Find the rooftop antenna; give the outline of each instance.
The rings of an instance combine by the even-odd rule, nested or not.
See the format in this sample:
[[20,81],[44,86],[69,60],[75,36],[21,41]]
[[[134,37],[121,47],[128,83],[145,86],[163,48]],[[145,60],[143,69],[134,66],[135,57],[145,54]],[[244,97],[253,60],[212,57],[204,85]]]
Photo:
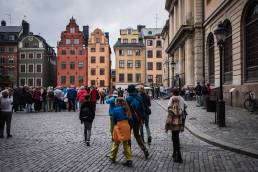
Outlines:
[[4,14],[9,17],[9,22],[11,26],[11,14],[10,13],[6,13],[8,14]]
[[159,17],[158,19],[158,13],[156,13],[155,16],[155,25],[157,30],[158,25],[158,21]]

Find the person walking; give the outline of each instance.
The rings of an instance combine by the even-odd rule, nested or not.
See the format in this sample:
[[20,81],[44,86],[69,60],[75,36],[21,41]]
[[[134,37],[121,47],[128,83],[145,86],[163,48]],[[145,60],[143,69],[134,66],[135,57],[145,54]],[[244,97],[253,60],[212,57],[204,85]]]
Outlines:
[[132,113],[132,125],[134,136],[137,142],[141,149],[144,153],[146,159],[148,159],[149,153],[140,134],[140,129],[142,126],[145,117],[143,104],[142,99],[138,94],[136,91],[135,85],[129,85],[127,90],[129,94],[126,100],[129,106]]
[[123,145],[124,151],[123,150],[126,161],[122,164],[125,166],[132,167],[132,153],[130,143],[131,135],[131,131],[129,123],[131,123],[129,121],[131,118],[131,114],[130,109],[126,101],[121,97],[120,97],[116,99],[116,106],[113,111],[112,114],[112,120],[115,126],[114,128],[112,137],[113,139],[111,152],[110,159],[113,164],[116,160],[116,157],[118,152],[120,143],[124,144]]
[[74,86],[72,84],[71,89],[70,87],[67,91],[68,105],[68,111],[70,112],[72,109],[75,113],[76,109],[76,103],[75,103],[77,95],[77,92]]
[[41,110],[41,106],[42,102],[41,104],[42,98],[41,91],[39,87],[35,88],[35,89],[33,93],[33,97],[32,95],[34,103],[34,108],[35,112],[39,112]]
[[80,121],[84,124],[84,130],[85,142],[87,146],[90,146],[90,141],[92,125],[94,118],[95,118],[94,105],[92,104],[90,95],[86,95],[85,98],[85,100],[81,105],[79,117]]
[[112,96],[108,99],[106,100],[106,104],[109,104],[109,109],[110,123],[110,128],[111,136],[112,136],[114,125],[112,121],[112,114],[113,110],[115,107],[116,98],[118,97],[118,92],[115,90],[114,89]]
[[180,95],[179,97],[179,93],[178,89],[173,89],[172,94],[173,94],[169,101],[168,106],[168,116],[165,127],[166,131],[170,130],[172,131],[173,151],[173,161],[179,163],[183,163],[183,162],[180,149],[180,142],[179,135],[180,131],[184,131],[184,112],[187,107],[187,105],[183,98]]
[[197,82],[197,86],[195,88],[196,97],[197,103],[197,107],[203,106],[202,105],[201,97],[202,95],[202,85],[201,87],[200,82]]
[[85,100],[85,96],[88,95],[88,94],[84,86],[81,86],[78,91],[77,94],[77,100],[79,103],[78,109],[79,108],[80,110],[81,105]]
[[141,130],[140,130],[143,141],[144,141],[144,126],[145,126],[147,134],[147,138],[149,146],[151,144],[151,140],[152,140],[151,134],[149,126],[149,116],[151,113],[151,108],[150,110],[151,103],[149,95],[146,94],[143,86],[141,87],[140,87],[139,91],[140,95],[142,98],[144,107],[144,111],[145,115],[144,122],[141,128]]
[[4,90],[2,93],[2,97],[0,99],[0,138],[4,138],[4,128],[6,124],[6,128],[7,138],[11,138],[12,136],[10,131],[11,129],[12,112],[12,108],[13,98],[12,91],[10,90]]

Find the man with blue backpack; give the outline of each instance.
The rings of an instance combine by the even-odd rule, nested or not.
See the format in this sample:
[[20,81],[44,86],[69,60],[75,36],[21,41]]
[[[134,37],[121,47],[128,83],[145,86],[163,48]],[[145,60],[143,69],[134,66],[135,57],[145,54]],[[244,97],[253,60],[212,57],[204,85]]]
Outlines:
[[144,111],[144,107],[142,98],[136,91],[135,85],[129,85],[127,90],[129,94],[126,100],[130,108],[132,115],[132,122],[131,127],[133,130],[134,136],[138,144],[144,153],[146,159],[148,158],[149,154],[149,153],[140,134],[140,129],[144,121],[145,115]]

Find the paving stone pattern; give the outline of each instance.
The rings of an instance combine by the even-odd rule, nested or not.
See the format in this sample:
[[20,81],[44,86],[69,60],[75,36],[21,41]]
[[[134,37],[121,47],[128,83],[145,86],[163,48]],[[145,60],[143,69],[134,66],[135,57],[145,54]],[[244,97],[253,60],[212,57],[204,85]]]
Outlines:
[[93,125],[93,129],[91,147],[87,147],[83,141],[83,128],[78,119],[78,114],[73,112],[51,113],[33,113],[29,114],[23,113],[15,113],[13,116],[13,124],[12,128],[13,138],[0,140],[0,172],[24,171],[28,172],[37,171],[93,171],[146,171],[150,172],[159,171],[182,171],[186,172],[195,171],[211,172],[216,171],[258,171],[258,160],[242,155],[221,149],[208,144],[196,138],[186,131],[181,134],[182,153],[184,162],[183,164],[172,163],[172,150],[171,133],[165,133],[164,128],[164,122],[166,117],[166,113],[160,106],[153,102],[152,107],[153,114],[150,117],[150,122],[153,139],[153,143],[149,148],[150,158],[146,161],[142,152],[136,144],[135,140],[132,141],[133,159],[133,168],[128,168],[121,165],[124,160],[121,147],[117,158],[118,164],[111,164],[108,159],[111,146],[111,139],[109,131],[109,116],[107,115],[108,105],[97,105],[97,115]]

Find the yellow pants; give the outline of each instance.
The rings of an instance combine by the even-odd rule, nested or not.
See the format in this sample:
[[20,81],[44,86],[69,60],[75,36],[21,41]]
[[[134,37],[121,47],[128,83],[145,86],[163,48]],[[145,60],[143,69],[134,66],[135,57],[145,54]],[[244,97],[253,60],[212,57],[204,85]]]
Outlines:
[[[129,141],[123,141],[122,144],[123,144],[124,152],[125,159],[128,161],[128,160],[132,160],[132,156],[131,147]],[[119,143],[113,142],[112,145],[111,154],[110,159],[115,160],[117,155],[120,143],[119,141]]]

